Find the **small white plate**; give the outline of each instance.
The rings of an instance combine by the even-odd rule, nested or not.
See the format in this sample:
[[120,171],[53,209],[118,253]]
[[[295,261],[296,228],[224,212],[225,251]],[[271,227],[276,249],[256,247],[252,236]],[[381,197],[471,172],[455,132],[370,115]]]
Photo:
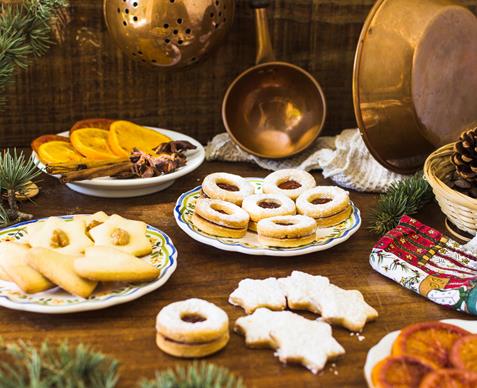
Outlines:
[[[205,159],[205,151],[202,145],[196,140],[188,136],[178,132],[152,127],[148,127],[169,137],[173,140],[187,140],[198,148],[186,152],[187,160],[186,165],[178,169],[172,173],[150,178],[116,179],[109,177],[95,178],[66,184],[71,190],[90,196],[109,198],[125,198],[141,196],[154,193],[166,189],[174,183],[176,179],[190,173],[199,167]],[[38,158],[36,153],[32,151],[32,157],[39,168],[46,173],[46,167]],[[57,135],[68,137],[70,132],[66,131]]]
[[[157,228],[148,225],[146,235],[151,240],[153,247],[152,253],[142,258],[157,267],[160,271],[160,275],[155,281],[137,284],[115,283],[100,285],[93,295],[86,299],[72,295],[57,287],[47,291],[33,294],[27,294],[22,291],[12,282],[0,281],[0,306],[12,309],[39,313],[56,314],[69,313],[102,309],[134,300],[159,288],[165,284],[177,267],[177,250],[168,236]],[[21,241],[27,233],[26,225],[40,221],[36,220],[23,222],[6,228],[0,231],[0,241]],[[60,217],[67,220],[72,219],[72,215]]]
[[[373,347],[369,350],[367,356],[364,368],[364,372],[367,383],[370,388],[374,387],[371,380],[371,374],[374,367],[377,363],[391,354],[392,345],[400,333],[400,330],[391,332],[386,335]],[[441,320],[441,322],[455,325],[464,329],[472,333],[477,333],[477,321],[454,319],[444,319],[446,320]]]
[[[200,197],[201,185],[179,196],[174,211],[174,216],[179,227],[188,235],[195,240],[222,250],[229,251],[239,252],[250,255],[280,256],[285,257],[302,255],[328,249],[349,239],[359,228],[361,224],[360,211],[353,203],[353,212],[347,220],[336,226],[329,228],[320,228],[317,233],[317,240],[310,244],[295,248],[275,248],[264,246],[258,241],[257,234],[249,231],[244,237],[239,239],[221,238],[209,235],[201,231],[192,224],[191,219],[194,212],[196,199]],[[257,193],[261,192],[263,178],[245,178],[255,186]]]

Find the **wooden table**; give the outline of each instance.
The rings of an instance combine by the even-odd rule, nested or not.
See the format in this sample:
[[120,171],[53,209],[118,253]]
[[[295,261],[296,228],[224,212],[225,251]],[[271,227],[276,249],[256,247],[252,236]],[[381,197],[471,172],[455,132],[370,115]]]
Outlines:
[[[242,337],[232,333],[229,346],[208,360],[229,368],[243,377],[248,386],[263,387],[364,387],[363,367],[368,349],[388,332],[417,321],[450,318],[470,318],[464,314],[444,309],[401,287],[373,271],[368,263],[369,253],[377,237],[366,229],[370,209],[374,206],[377,196],[371,194],[351,193],[351,197],[361,210],[364,225],[350,240],[327,251],[291,258],[258,257],[222,251],[201,244],[188,237],[176,224],[172,214],[173,205],[181,193],[197,185],[210,172],[225,171],[247,176],[265,176],[267,172],[249,164],[205,163],[199,170],[181,179],[166,191],[140,198],[126,199],[101,199],[80,195],[59,184],[55,179],[45,176],[41,182],[41,193],[34,204],[26,204],[23,209],[32,212],[38,217],[79,213],[91,213],[101,210],[144,221],[165,231],[173,240],[179,252],[177,270],[167,284],[158,290],[135,301],[103,310],[65,315],[45,315],[0,309],[0,334],[7,340],[23,339],[38,342],[47,338],[54,342],[65,338],[71,343],[87,342],[99,350],[120,360],[121,386],[133,387],[140,377],[152,377],[156,370],[188,362],[164,355],[155,345],[155,318],[158,311],[168,303],[192,297],[203,298],[220,306],[228,313],[231,323],[244,314],[242,310],[227,303],[228,296],[243,277],[258,278],[287,276],[293,269],[329,277],[332,282],[344,288],[361,290],[368,302],[379,311],[380,316],[376,322],[367,325],[363,333],[365,338],[362,342],[342,328],[334,327],[334,335],[346,350],[346,354],[336,362],[336,374],[327,368],[317,377],[300,366],[284,366],[273,355],[273,350],[254,350],[246,348]],[[443,216],[436,204],[431,204],[419,214],[417,218],[443,231]],[[315,173],[318,183],[331,183]]]

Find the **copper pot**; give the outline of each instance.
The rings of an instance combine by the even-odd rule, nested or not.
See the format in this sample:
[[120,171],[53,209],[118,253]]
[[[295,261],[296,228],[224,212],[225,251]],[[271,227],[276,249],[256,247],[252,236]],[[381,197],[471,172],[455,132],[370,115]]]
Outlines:
[[310,145],[320,133],[324,124],[326,115],[326,103],[321,87],[312,75],[299,67],[289,63],[276,61],[271,44],[266,13],[266,8],[270,2],[265,0],[252,0],[251,4],[255,11],[257,46],[256,65],[240,74],[231,84],[225,94],[222,106],[222,116],[224,125],[234,142],[247,152],[261,157],[272,158],[283,158],[299,153]]
[[353,95],[356,118],[368,148],[378,161],[390,170],[402,173],[410,173],[422,167],[425,158],[435,148],[456,140],[464,127],[477,119],[477,20],[474,14],[464,7],[451,0],[378,0],[368,16],[362,31],[356,52],[353,81]]

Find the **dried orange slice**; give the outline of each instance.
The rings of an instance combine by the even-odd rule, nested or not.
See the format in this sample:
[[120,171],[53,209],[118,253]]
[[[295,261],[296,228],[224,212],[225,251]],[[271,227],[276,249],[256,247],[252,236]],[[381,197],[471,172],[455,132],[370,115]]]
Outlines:
[[31,142],[31,147],[38,155],[38,150],[41,145],[48,142],[53,141],[61,141],[69,143],[69,138],[63,136],[46,134],[48,135],[43,135],[36,138]]
[[162,143],[171,141],[170,138],[156,131],[133,123],[128,121],[121,120],[119,121],[115,121],[111,124],[108,137],[109,144],[111,148],[117,155],[127,157],[134,147],[142,151],[152,154],[155,152],[152,150]]
[[473,388],[477,387],[477,373],[460,369],[439,369],[441,370],[436,370],[430,373],[424,377],[419,386],[419,388]]
[[377,363],[373,369],[371,377],[373,384],[376,388],[394,387],[405,388],[417,387],[425,375],[434,370],[434,366],[426,361],[414,357],[406,356],[390,356]]
[[60,140],[61,141],[55,140],[43,143],[37,148],[37,154],[40,160],[46,164],[55,163],[81,162],[85,160],[83,156],[78,152],[74,148],[71,143]]
[[83,155],[90,159],[96,160],[107,159],[113,159],[119,157],[110,149],[108,142],[108,131],[102,129],[92,128],[80,128],[71,133],[70,140],[75,149]]
[[403,329],[394,343],[392,350],[392,355],[398,356],[405,355],[417,357],[428,361],[438,367],[442,368],[449,366],[449,354],[452,347],[456,341],[460,338],[470,334],[468,331],[454,325],[433,321],[435,322],[426,322],[410,325]]
[[477,373],[477,335],[469,335],[464,337],[463,337],[456,341],[453,346],[450,353],[450,362],[452,366],[456,368],[469,370]]
[[78,121],[74,124],[70,130],[70,135],[72,134],[71,133],[78,129],[85,128],[96,128],[100,129],[109,130],[110,126],[115,120],[102,118],[89,118],[91,119],[86,119]]

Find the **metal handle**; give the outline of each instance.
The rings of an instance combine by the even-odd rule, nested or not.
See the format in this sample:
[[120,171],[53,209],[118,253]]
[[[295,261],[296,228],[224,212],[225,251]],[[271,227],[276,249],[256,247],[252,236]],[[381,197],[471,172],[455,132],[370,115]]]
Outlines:
[[273,61],[276,59],[274,54],[270,36],[267,16],[266,9],[270,4],[270,0],[250,0],[251,7],[255,9],[256,42],[257,46],[256,59],[256,64],[258,64]]

